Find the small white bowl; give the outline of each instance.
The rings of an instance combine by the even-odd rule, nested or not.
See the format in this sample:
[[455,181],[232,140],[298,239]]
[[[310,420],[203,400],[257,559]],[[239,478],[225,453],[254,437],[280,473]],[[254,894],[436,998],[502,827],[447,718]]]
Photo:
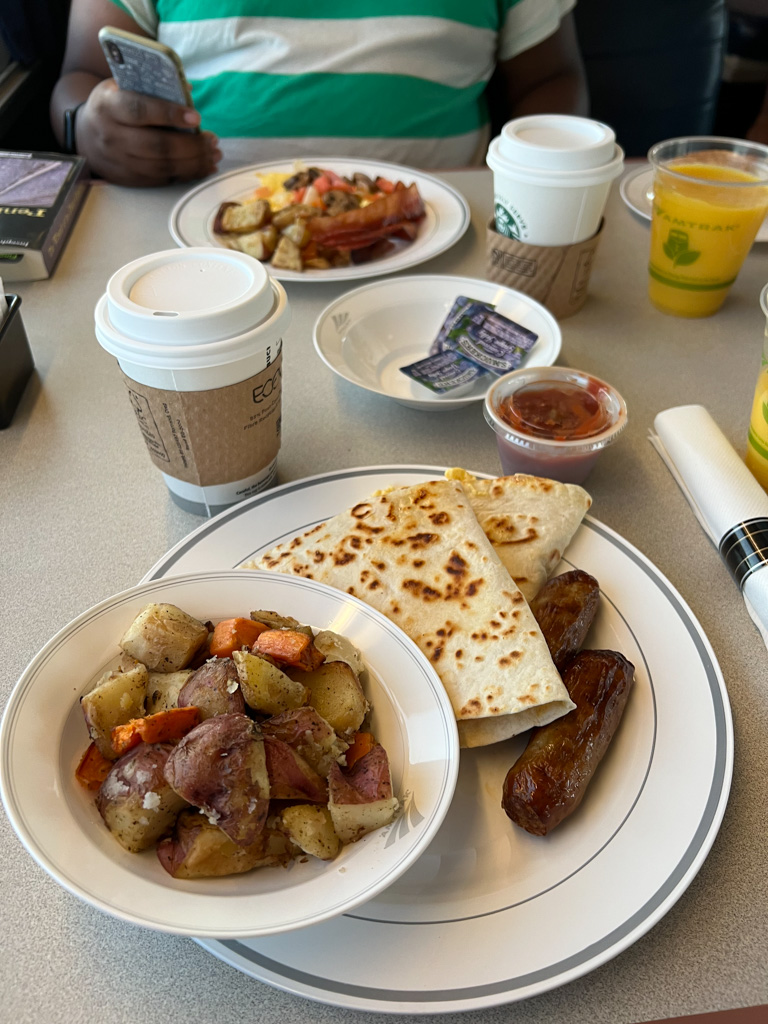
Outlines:
[[[29,853],[58,883],[85,902],[121,920],[169,933],[221,939],[263,936],[293,930],[337,916],[376,896],[414,863],[434,837],[449,808],[457,779],[459,760],[457,727],[450,702],[431,664],[401,630],[382,615],[350,595],[308,579],[259,571],[223,570],[154,580],[112,597],[79,616],[49,641],[26,669],[12,693],[0,727],[0,794],[10,821]],[[90,741],[78,700],[117,659],[117,640],[143,606],[151,602],[173,603],[204,621],[244,615],[257,608],[272,608],[319,629],[329,628],[351,639],[362,651],[367,669],[367,692],[373,708],[372,727],[389,756],[394,792],[403,806],[393,824],[365,836],[327,863],[310,857],[283,867],[267,867],[228,877],[178,880],[164,872],[153,849],[136,854],[126,852],[108,832],[89,793],[74,778],[75,769]]]
[[314,345],[321,359],[335,374],[369,391],[391,398],[408,407],[430,411],[451,411],[482,400],[495,378],[489,375],[477,382],[474,390],[457,397],[435,395],[401,372],[400,368],[427,356],[430,346],[456,298],[460,295],[494,304],[500,314],[537,333],[538,338],[522,366],[550,366],[559,356],[562,338],[558,323],[549,311],[536,301],[515,290],[483,280],[449,275],[415,275],[380,280],[348,292],[333,302],[320,314],[314,329]]

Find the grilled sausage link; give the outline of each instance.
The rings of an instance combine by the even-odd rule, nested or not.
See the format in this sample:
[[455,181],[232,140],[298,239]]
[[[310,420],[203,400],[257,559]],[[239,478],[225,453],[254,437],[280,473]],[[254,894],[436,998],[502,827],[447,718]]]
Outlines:
[[554,577],[545,584],[529,605],[541,629],[548,646],[553,661],[561,675],[568,663],[582,647],[598,608],[599,600],[599,585],[596,579],[584,571],[576,569]]
[[576,708],[550,724],[533,731],[527,747],[508,773],[503,786],[502,807],[512,821],[532,834],[546,835],[577,808],[620,722],[634,678],[634,667],[621,654],[610,651],[590,650],[579,653],[568,665],[563,680]]

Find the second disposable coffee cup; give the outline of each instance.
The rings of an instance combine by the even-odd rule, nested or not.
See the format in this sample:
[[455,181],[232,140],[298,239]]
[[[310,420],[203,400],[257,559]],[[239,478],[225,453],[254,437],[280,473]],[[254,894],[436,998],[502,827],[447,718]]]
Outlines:
[[624,151],[617,145],[613,130],[600,122],[568,115],[533,115],[508,122],[497,137],[491,140],[486,162],[493,172],[495,227],[499,234],[537,246],[561,246],[580,242],[590,238],[598,231],[612,181],[623,171]]
[[152,460],[161,471],[174,501],[189,511],[210,516],[270,486],[275,480],[280,445],[282,336],[291,319],[285,290],[257,261],[244,254],[219,248],[200,247],[165,251],[145,256],[123,267],[111,277],[95,311],[96,336],[103,348],[117,358],[136,417]]

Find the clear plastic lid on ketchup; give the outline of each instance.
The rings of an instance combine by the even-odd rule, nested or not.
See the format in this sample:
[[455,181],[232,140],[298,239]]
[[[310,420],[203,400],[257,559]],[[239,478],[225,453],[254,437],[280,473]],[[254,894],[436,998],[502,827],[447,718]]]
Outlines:
[[532,367],[514,371],[498,379],[488,391],[485,402],[485,418],[495,433],[504,474],[526,473],[567,482],[581,483],[592,469],[600,452],[616,440],[627,424],[627,408],[622,396],[608,383],[582,371],[561,367]]

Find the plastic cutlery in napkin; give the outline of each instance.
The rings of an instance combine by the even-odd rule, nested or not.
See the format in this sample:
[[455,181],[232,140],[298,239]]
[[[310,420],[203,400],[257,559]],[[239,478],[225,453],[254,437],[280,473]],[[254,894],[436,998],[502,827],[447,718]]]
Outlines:
[[720,552],[731,574],[741,589],[748,611],[768,647],[768,495],[754,478],[705,408],[697,404],[669,409],[656,415],[650,439],[675,478],[703,528]]

